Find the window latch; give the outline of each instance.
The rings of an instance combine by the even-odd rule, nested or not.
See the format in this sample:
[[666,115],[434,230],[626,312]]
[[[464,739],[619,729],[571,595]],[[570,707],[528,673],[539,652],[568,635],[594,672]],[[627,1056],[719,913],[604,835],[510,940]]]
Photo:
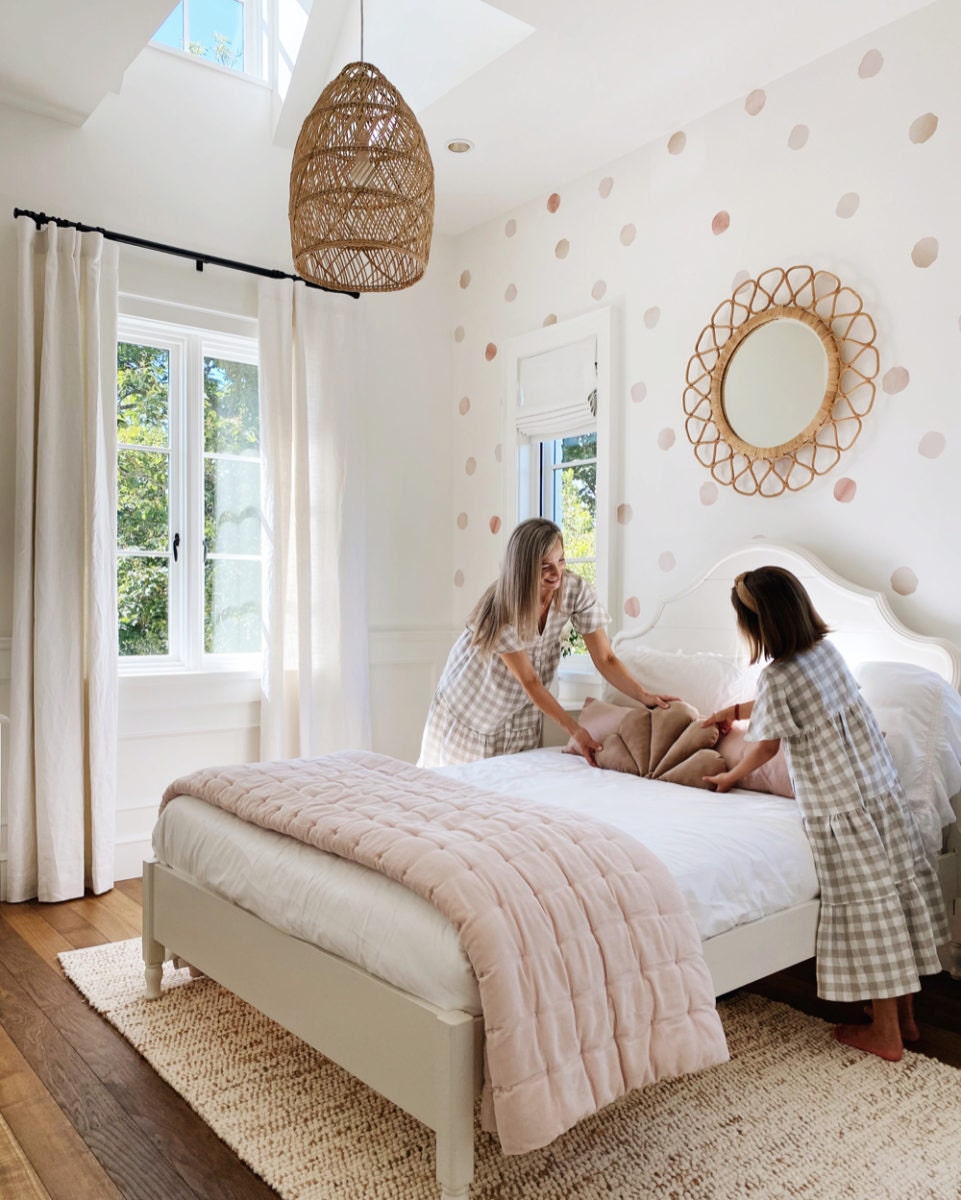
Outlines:
[[204,538],[202,543],[203,547],[203,565],[206,566],[208,557],[208,542],[206,538]]
[[178,562],[178,555],[181,538],[179,532],[175,532],[172,545],[172,549],[174,562]]

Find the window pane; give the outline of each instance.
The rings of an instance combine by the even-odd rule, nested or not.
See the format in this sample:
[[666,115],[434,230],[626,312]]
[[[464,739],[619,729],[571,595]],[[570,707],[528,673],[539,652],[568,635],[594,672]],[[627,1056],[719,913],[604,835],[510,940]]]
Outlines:
[[596,551],[596,469],[594,464],[577,467],[570,467],[555,471],[555,492],[560,491],[560,502],[555,511],[559,513],[558,520],[563,532],[565,551],[567,559],[595,558]]
[[169,528],[169,455],[164,452],[140,451],[120,448],[118,452],[118,505],[117,526],[118,546],[123,549],[154,550],[164,551],[168,548]]
[[565,438],[560,441],[561,461],[570,462],[596,458],[596,432],[592,432]]
[[206,653],[251,653],[260,651],[262,630],[260,611],[261,589],[261,565],[259,561],[227,559],[209,559],[205,568],[205,623],[204,640]]
[[119,443],[159,446],[169,445],[169,381],[170,359],[169,350],[121,342],[118,346],[117,401],[118,439]]
[[260,452],[259,420],[258,370],[257,365],[208,357],[204,358],[204,450],[209,453],[215,452],[239,455],[258,456]]
[[184,49],[183,18],[183,3],[180,2],[153,37],[153,41],[179,49]]
[[189,13],[188,49],[194,54],[242,71],[244,67],[244,9],[243,0],[190,0]]
[[166,558],[138,558],[121,556],[118,561],[119,650],[121,656],[150,655],[166,655],[168,651],[168,562]]
[[204,530],[208,552],[260,555],[261,549],[260,463],[208,457],[205,460],[205,497]]

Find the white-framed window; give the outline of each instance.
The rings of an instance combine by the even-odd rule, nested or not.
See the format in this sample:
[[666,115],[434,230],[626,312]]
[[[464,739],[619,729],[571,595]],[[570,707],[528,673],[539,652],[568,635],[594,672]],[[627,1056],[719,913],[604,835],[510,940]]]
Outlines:
[[153,43],[190,54],[200,59],[234,71],[260,79],[268,79],[269,40],[267,34],[272,25],[269,0],[181,0],[153,36]]
[[[507,509],[519,520],[540,515],[555,521],[563,531],[567,566],[588,578],[597,587],[602,603],[609,604],[614,574],[608,549],[612,487],[610,355],[610,309],[600,310],[512,339],[507,348],[508,402],[505,461],[516,468],[509,472]],[[575,642],[574,653],[583,653],[583,644]]]
[[117,548],[118,638],[122,671],[259,669],[262,637],[261,601],[262,543],[260,428],[257,340],[252,337],[122,315],[118,327],[117,411],[118,543]]

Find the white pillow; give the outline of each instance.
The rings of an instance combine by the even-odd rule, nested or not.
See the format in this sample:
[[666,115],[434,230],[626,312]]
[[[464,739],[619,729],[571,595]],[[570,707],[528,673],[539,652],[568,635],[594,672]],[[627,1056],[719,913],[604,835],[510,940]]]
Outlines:
[[[678,697],[705,715],[735,702],[754,699],[759,666],[747,666],[732,658],[720,654],[671,652],[632,644],[628,641],[615,647],[615,652],[634,677],[649,691]],[[605,682],[601,698],[605,702],[638,706],[636,702]]]
[[956,819],[950,800],[961,790],[961,696],[936,673],[912,664],[888,662],[866,662],[856,668],[854,674],[861,686],[863,697],[874,713],[883,732],[909,802],[915,814],[928,852],[935,855],[941,848],[941,829]]

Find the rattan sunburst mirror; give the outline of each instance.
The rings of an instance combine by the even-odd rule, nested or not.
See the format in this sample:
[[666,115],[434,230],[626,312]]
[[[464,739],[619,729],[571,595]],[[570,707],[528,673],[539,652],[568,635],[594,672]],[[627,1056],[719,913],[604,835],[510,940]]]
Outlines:
[[874,380],[879,370],[875,323],[863,308],[860,296],[829,272],[799,265],[786,268],[772,268],[738,286],[731,297],[719,304],[698,339],[687,368],[684,402],[686,434],[700,463],[709,469],[715,480],[743,495],[777,496],[786,491],[798,491],[833,468],[858,437],[876,396]]

